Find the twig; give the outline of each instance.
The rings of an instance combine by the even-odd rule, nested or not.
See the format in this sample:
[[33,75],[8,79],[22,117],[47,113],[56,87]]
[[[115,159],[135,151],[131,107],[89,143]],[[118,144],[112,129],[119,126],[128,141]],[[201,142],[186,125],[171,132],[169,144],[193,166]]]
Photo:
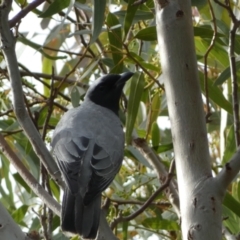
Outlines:
[[209,100],[208,83],[208,73],[207,69],[208,65],[207,64],[208,56],[213,47],[215,43],[217,32],[216,20],[214,11],[212,5],[211,0],[208,0],[208,3],[210,8],[210,12],[212,16],[212,20],[214,28],[214,30],[211,42],[204,56],[204,83],[205,87],[206,101],[207,110],[206,117],[206,121],[207,123],[210,122],[211,111],[210,106]]
[[31,143],[33,148],[43,164],[44,164],[53,178],[63,187],[64,183],[61,177],[61,173],[58,169],[57,165],[42,140],[38,132],[30,118],[25,108],[20,74],[18,69],[18,65],[15,50],[15,39],[11,32],[9,28],[8,19],[8,15],[11,8],[12,0],[4,0],[0,8],[0,33],[2,49],[7,66],[11,82],[11,86],[13,94],[13,107],[17,118],[27,136]]
[[20,175],[32,190],[49,208],[51,208],[56,215],[60,216],[60,204],[53,199],[38,182],[23,164],[16,154],[10,147],[2,135],[0,133],[0,146],[1,150],[3,153],[13,165]]
[[[42,46],[43,49],[45,49],[57,52],[65,53],[70,55],[83,56],[83,53],[79,53],[67,51],[65,50],[57,49],[45,46]],[[92,58],[92,56],[85,54],[85,58]]]
[[[49,74],[40,73],[32,72],[34,73],[30,72],[28,73],[24,71],[20,71],[21,76],[31,76],[35,78],[39,81],[44,84],[42,80],[38,79],[41,78],[50,79],[53,77]],[[75,84],[80,87],[86,89],[88,88],[88,85],[77,81],[73,79],[67,78],[65,79],[65,77],[61,76],[56,76],[55,74],[54,79],[54,80],[59,81],[63,81],[64,79],[66,80],[64,82],[73,85],[71,84]],[[45,84],[47,87],[46,83]]]
[[[113,204],[120,205],[132,204],[133,205],[144,205],[145,202],[141,201],[131,200],[122,200],[110,199]],[[161,202],[152,202],[151,205],[159,207],[166,208],[170,207],[172,205],[168,202],[164,202],[160,201]]]
[[51,115],[53,110],[54,100],[56,96],[56,92],[54,90],[54,79],[53,81],[54,75],[54,68],[52,68],[52,75],[53,77],[51,83],[51,87],[50,96],[48,102],[48,113],[46,118],[45,119],[43,127],[42,138],[44,142],[47,132],[48,126],[49,120],[50,122]]
[[13,18],[9,21],[9,24],[10,28],[14,27],[20,20],[26,16],[29,12],[33,10],[44,2],[46,1],[44,0],[35,0],[29,4],[24,8]]

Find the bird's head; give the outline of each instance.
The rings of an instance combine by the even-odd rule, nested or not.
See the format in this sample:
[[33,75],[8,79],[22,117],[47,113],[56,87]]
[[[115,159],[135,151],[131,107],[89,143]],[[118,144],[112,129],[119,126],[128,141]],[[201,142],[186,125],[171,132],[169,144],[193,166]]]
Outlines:
[[127,80],[128,80],[132,77],[133,73],[131,72],[124,72],[126,73],[118,74],[109,74],[101,77],[95,81],[94,82],[87,91],[85,99],[87,99],[99,105],[107,108],[111,110],[116,114],[118,115],[119,107],[119,102],[123,88]]

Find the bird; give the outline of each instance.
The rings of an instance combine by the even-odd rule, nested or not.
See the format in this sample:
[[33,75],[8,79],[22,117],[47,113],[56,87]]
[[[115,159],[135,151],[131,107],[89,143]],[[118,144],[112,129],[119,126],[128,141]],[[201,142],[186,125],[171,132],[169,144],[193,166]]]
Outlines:
[[54,131],[51,143],[54,155],[66,185],[64,192],[62,201],[61,222],[62,231],[77,234],[86,239],[95,239],[98,231],[99,225],[101,206],[101,194],[111,183],[119,171],[122,164],[124,151],[124,135],[123,128],[118,113],[120,108],[119,104],[123,88],[126,82],[133,76],[133,72],[125,72],[121,74],[108,74],[101,77],[94,81],[90,86],[81,105],[66,112],[60,120]]

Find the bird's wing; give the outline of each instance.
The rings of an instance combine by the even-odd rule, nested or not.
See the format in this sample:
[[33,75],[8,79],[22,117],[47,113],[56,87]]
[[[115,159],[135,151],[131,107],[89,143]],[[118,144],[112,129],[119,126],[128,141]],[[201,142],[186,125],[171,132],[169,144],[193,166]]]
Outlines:
[[53,143],[54,151],[59,167],[61,170],[66,183],[72,194],[76,194],[76,193],[82,190],[84,195],[84,202],[88,203],[100,193],[106,189],[110,184],[114,178],[120,167],[122,162],[122,158],[117,151],[113,151],[107,152],[104,148],[99,145],[92,139],[83,136],[79,137],[71,137],[69,133],[62,133],[62,132],[54,137]]
[[111,183],[118,172],[121,166],[122,160],[122,158],[118,152],[112,152],[112,154],[107,153],[102,147],[95,143],[92,154],[91,165],[93,171],[92,174],[91,179],[89,183],[89,187],[84,199],[84,203],[87,203],[97,195],[106,189]]
[[76,194],[79,190],[79,174],[82,168],[83,164],[84,157],[88,149],[90,140],[88,138],[81,136],[83,137],[73,138],[68,137],[66,138],[61,138],[61,140],[56,145],[54,149],[54,155],[56,156],[57,162],[62,173],[65,181],[72,194]]

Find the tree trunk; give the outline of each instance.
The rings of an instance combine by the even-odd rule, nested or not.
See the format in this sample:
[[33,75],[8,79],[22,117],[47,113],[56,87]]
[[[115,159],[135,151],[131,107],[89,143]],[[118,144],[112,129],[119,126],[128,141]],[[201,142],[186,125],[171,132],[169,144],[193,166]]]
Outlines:
[[184,240],[194,239],[209,239],[214,240],[221,239],[221,203],[224,191],[221,191],[211,172],[206,125],[204,116],[203,105],[199,83],[194,44],[194,39],[192,23],[191,2],[186,0],[170,1],[155,0],[157,28],[159,51],[167,99],[173,139],[180,203],[182,236]]

